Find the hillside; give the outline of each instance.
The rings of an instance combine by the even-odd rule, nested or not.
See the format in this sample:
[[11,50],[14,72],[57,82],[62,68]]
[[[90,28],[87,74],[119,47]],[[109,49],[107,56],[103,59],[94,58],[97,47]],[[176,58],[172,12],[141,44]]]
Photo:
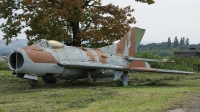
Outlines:
[[10,52],[15,49],[23,47],[27,45],[27,40],[25,39],[18,39],[16,40],[12,40],[12,44],[11,42],[8,46],[5,44],[7,42],[4,40],[0,40],[0,54],[3,56],[7,56],[9,53]]

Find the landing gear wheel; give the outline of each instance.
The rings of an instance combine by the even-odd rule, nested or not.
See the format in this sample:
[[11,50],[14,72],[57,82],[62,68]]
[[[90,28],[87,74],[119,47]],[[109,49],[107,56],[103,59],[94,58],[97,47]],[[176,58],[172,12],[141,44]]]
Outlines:
[[127,85],[128,87],[129,76],[125,74],[124,73],[121,77],[121,82],[124,84],[122,85],[126,87]]
[[38,84],[38,80],[28,79],[28,84],[32,86],[37,86]]
[[56,84],[56,78],[54,78],[43,76],[43,78],[42,78],[45,83],[48,84],[48,83],[51,84]]

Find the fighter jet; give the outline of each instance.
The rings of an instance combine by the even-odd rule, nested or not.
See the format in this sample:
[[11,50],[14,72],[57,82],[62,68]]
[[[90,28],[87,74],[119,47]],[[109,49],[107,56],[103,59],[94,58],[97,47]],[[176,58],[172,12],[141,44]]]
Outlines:
[[151,68],[148,61],[159,61],[159,60],[136,58],[134,56],[136,52],[137,48],[141,41],[144,34],[145,30],[140,28],[135,27],[130,29],[130,30],[118,43],[111,45],[99,48],[87,48],[81,47],[67,46],[60,42],[53,40],[47,40],[43,39],[36,41],[33,45],[24,47],[19,49],[17,49],[11,52],[8,58],[8,64],[10,68],[17,77],[29,79],[29,85],[38,85],[38,77],[42,77],[45,83],[56,83],[56,78],[61,78],[69,80],[73,80],[85,78],[92,80],[104,79],[111,78],[114,80],[120,79],[124,86],[128,86],[129,77],[128,73],[136,71],[145,72],[158,72],[165,73],[188,74],[193,74],[194,72],[183,71],[173,70],[168,70]]

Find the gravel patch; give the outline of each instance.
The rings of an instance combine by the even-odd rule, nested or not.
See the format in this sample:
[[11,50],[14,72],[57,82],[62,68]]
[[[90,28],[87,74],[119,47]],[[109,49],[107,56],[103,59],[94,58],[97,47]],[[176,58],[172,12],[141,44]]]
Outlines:
[[177,108],[177,109],[165,111],[168,112],[200,112],[200,109],[190,108]]

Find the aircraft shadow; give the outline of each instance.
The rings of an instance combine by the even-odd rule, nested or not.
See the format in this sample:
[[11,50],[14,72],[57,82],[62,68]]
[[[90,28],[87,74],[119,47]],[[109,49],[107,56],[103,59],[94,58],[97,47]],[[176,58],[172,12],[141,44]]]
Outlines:
[[176,78],[172,77],[166,77],[168,78],[164,77],[164,78],[158,79],[142,79],[136,78],[130,79],[129,84],[131,86],[155,86],[159,87],[166,86],[172,86],[170,87],[174,86],[178,86],[179,85],[173,84],[170,83],[173,82],[177,82],[182,80],[177,77]]

